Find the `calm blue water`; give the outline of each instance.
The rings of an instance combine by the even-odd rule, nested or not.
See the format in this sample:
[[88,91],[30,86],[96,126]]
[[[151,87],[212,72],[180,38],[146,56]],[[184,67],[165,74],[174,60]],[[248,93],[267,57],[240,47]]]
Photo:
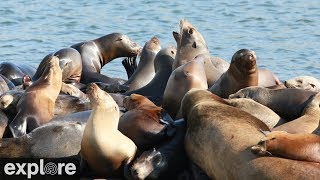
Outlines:
[[[30,0],[0,1],[0,61],[11,61],[28,63],[36,67],[44,56],[50,53],[79,42],[96,38],[114,32],[121,32],[126,34],[132,39],[142,45],[154,35],[159,37],[163,48],[168,45],[176,45],[171,32],[178,29],[178,24],[181,18],[185,18],[198,28],[206,40],[212,55],[221,57],[229,62],[234,52],[242,48],[248,48],[256,51],[258,58],[258,65],[273,71],[283,80],[300,75],[312,75],[320,79],[320,0],[305,1],[301,0],[280,0],[276,1],[266,0],[255,1],[235,0],[228,3],[224,0],[206,1],[186,1],[178,2],[171,0],[164,0],[160,2],[139,0],[133,1],[122,0],[112,1],[95,0],[87,1],[78,0],[74,1]],[[103,68],[103,73],[113,76],[126,78],[126,74],[121,64],[121,59],[117,59]]]

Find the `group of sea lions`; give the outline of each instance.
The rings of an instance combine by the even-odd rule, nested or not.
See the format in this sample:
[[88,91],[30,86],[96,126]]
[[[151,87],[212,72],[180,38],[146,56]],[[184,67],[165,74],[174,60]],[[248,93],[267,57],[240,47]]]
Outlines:
[[[206,43],[200,32],[188,20],[182,19],[179,25],[181,31],[172,33],[177,45],[161,48],[158,37],[152,37],[142,48],[123,34],[114,33],[95,39],[76,44],[51,53],[44,57],[37,69],[27,65],[4,62],[0,64],[0,158],[64,158],[73,157],[80,158],[80,174],[85,177],[102,178],[147,179],[315,179],[320,176],[320,83],[318,79],[308,76],[301,76],[290,79],[282,83],[270,70],[258,68],[258,56],[253,50],[241,49],[233,54],[230,64],[221,58],[211,56]],[[117,57],[126,57],[122,62],[128,76],[128,80],[109,77],[100,73],[102,67]]]

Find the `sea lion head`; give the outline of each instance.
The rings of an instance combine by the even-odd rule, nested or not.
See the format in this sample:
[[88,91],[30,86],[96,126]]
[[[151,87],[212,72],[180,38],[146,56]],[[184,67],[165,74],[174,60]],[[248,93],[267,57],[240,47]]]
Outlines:
[[241,72],[245,74],[251,74],[256,72],[257,70],[256,65],[256,61],[257,59],[256,54],[254,51],[246,49],[239,49],[233,56],[231,62],[230,67],[237,67],[237,69]]
[[154,105],[149,99],[144,96],[137,94],[131,94],[131,95],[124,98],[123,101],[123,106],[128,110],[134,109],[140,107],[144,105]]
[[114,106],[119,109],[112,97],[106,92],[100,89],[95,83],[92,83],[88,85],[87,90],[87,94],[90,100],[92,107],[96,107],[99,106],[109,108],[115,107]]
[[258,142],[258,144],[251,147],[251,151],[255,154],[259,155],[260,156],[272,155],[272,153],[277,153],[278,150],[281,145],[281,139],[288,135],[288,133],[284,131],[273,131],[269,133],[263,138]]
[[147,50],[153,52],[155,54],[156,54],[161,50],[160,41],[155,35],[154,37],[152,37],[149,41],[145,43],[145,46],[144,46],[142,51]]
[[173,62],[176,55],[176,47],[172,46],[169,46],[159,51],[156,56],[154,62],[154,66],[156,74],[160,69],[171,69],[172,67]]
[[133,41],[126,35],[119,33],[114,33],[110,34],[112,41],[112,46],[113,44],[115,49],[119,49],[118,52],[118,57],[122,56],[131,57],[136,56],[141,52],[142,48],[137,43]]
[[205,47],[203,48],[208,49],[207,45],[204,39],[194,26],[185,19],[182,19],[180,22],[179,27],[180,25],[180,34],[181,38],[180,42],[180,46],[190,45],[191,47],[196,49],[200,47]]
[[131,173],[134,178],[139,179],[144,179],[148,177],[148,178],[153,179],[158,179],[160,174],[162,171],[167,165],[167,163],[165,159],[160,152],[154,149],[152,150],[146,151],[143,153],[141,155],[134,163],[131,169]]
[[320,88],[319,85],[319,80],[311,76],[299,76],[288,80],[284,82],[284,85],[288,88],[296,88],[308,90],[312,91],[316,91]]
[[264,88],[256,86],[251,86],[253,87],[248,87],[241,89],[240,90],[233,94],[229,95],[229,99],[238,98],[251,98],[255,97],[256,93],[257,95],[259,91],[260,92],[264,91]]

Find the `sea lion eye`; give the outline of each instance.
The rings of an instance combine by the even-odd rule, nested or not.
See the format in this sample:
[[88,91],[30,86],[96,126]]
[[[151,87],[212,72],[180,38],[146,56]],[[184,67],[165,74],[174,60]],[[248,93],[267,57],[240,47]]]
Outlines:
[[124,39],[121,38],[119,38],[115,41],[122,41]]
[[171,54],[174,54],[174,51],[171,51]]

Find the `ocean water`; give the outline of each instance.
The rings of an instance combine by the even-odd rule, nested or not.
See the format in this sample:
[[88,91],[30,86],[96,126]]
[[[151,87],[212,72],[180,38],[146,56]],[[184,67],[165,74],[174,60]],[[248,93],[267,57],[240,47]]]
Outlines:
[[[195,26],[203,36],[207,43],[211,54],[222,58],[229,62],[233,54],[239,49],[246,48],[256,51],[259,67],[270,69],[282,80],[301,75],[311,75],[320,79],[320,0],[281,0],[277,1],[265,0],[256,1],[238,0],[229,1],[219,0],[212,1],[190,0],[181,1],[165,0],[160,1],[142,0],[129,1],[125,0],[110,1],[96,0],[87,1],[81,0],[66,1],[38,0],[11,0],[9,1],[0,1],[0,62],[7,61],[28,63],[36,68],[42,58],[48,54],[82,41],[94,39],[113,32],[120,32],[125,34],[142,46],[152,37],[156,35],[160,39],[162,47],[175,44],[171,31],[177,31],[180,19],[185,18]],[[106,65],[101,73],[115,77],[126,78],[126,73],[121,64],[122,57]]]

